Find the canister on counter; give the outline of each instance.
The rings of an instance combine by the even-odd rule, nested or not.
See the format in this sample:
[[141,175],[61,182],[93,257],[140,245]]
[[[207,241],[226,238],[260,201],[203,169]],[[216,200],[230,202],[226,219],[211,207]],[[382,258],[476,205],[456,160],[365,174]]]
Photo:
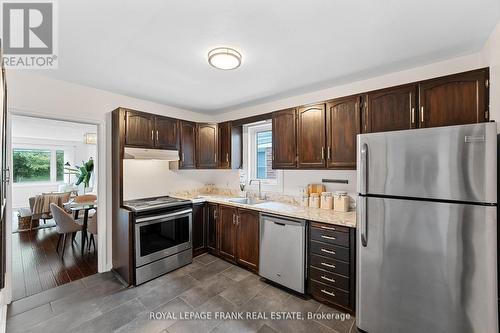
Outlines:
[[320,201],[319,194],[317,193],[311,193],[309,197],[309,207],[315,208],[319,208],[320,206]]
[[302,194],[300,202],[300,205],[303,207],[309,207],[309,195],[307,194]]
[[320,209],[333,209],[333,196],[332,192],[324,192],[321,195]]
[[340,212],[347,212],[349,211],[349,207],[350,199],[346,192],[344,191],[336,191],[334,195],[334,210]]

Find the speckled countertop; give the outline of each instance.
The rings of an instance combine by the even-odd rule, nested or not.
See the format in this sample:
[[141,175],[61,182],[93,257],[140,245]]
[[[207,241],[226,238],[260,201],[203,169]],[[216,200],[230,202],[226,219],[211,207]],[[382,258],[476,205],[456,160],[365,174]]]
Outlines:
[[327,210],[315,208],[303,207],[275,201],[266,201],[261,203],[251,204],[253,205],[229,201],[236,198],[232,196],[216,195],[197,195],[193,196],[187,195],[175,195],[175,197],[191,200],[193,203],[210,202],[238,207],[279,215],[303,219],[311,221],[319,222],[355,228],[356,226],[356,211],[344,212],[336,212],[332,210]]

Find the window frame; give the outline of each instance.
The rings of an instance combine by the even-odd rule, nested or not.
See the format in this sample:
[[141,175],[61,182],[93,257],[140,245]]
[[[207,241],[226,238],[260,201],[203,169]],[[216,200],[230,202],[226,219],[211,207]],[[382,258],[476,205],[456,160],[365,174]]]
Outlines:
[[250,185],[250,180],[260,180],[262,185],[263,190],[272,191],[278,191],[283,185],[283,175],[282,170],[275,170],[276,174],[276,179],[263,179],[257,178],[257,133],[271,131],[271,137],[272,135],[272,124],[270,120],[252,124],[244,125],[244,133],[243,152],[244,150],[243,168],[247,176],[246,185],[251,189],[257,189],[259,183],[255,182]]
[[[57,180],[57,151],[64,151],[64,163],[66,163],[67,156],[74,156],[74,147],[72,147],[61,145],[48,145],[46,144],[42,145],[26,143],[21,144],[13,144],[12,151],[13,155],[15,150],[42,150],[50,152],[50,176],[49,180],[37,181],[15,182],[15,179],[12,180],[12,184],[17,187],[19,186],[54,185],[65,184],[65,179],[64,174],[62,180]],[[13,163],[12,165],[13,173],[15,167]]]

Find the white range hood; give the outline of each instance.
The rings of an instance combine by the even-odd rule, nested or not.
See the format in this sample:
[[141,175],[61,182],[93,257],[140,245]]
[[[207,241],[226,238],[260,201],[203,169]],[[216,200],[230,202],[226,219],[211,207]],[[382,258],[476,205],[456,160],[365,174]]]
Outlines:
[[179,161],[179,151],[175,150],[148,149],[138,148],[125,147],[124,154],[124,159],[130,159],[153,160]]

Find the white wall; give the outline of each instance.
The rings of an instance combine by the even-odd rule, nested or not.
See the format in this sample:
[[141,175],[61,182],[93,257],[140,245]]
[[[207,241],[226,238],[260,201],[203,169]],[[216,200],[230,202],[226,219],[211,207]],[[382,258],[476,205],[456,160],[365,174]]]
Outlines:
[[[500,23],[498,23],[494,30],[493,30],[480,54],[482,65],[490,67],[490,119],[500,122]],[[500,133],[500,123],[497,123],[497,129]]]

